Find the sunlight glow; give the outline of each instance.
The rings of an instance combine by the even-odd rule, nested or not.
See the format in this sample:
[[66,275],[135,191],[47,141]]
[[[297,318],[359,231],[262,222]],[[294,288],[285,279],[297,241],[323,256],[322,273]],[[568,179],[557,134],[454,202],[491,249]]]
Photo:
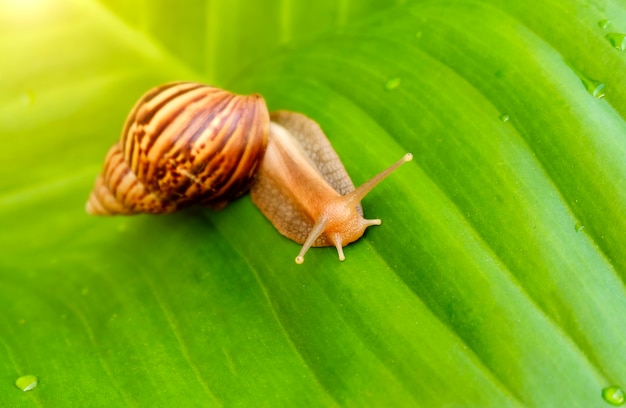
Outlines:
[[0,15],[7,15],[11,17],[29,16],[41,14],[50,7],[54,0],[0,0]]

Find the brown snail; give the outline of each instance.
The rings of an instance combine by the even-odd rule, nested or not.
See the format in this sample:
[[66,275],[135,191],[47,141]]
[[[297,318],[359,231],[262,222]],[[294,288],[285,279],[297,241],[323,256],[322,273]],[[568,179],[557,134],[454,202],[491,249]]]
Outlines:
[[381,220],[364,220],[360,201],[379,182],[403,163],[413,158],[409,153],[393,165],[356,189],[335,151],[317,123],[302,114],[284,111],[269,114],[263,98],[258,95],[242,96],[198,83],[178,82],[154,88],[139,100],[126,120],[120,140],[109,150],[102,174],[98,177],[86,207],[88,214],[104,215],[172,212],[193,204],[198,204],[219,209],[250,189],[252,201],[283,235],[303,245],[295,261],[302,264],[306,251],[312,246],[336,246],[340,260],[344,260],[343,247],[361,237],[368,226],[379,225]]

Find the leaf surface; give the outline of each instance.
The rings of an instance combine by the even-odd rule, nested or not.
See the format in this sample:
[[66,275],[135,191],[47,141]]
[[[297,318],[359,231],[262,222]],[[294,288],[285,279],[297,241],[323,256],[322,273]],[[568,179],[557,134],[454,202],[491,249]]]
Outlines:
[[[611,384],[626,385],[623,333],[626,329],[625,270],[626,91],[618,73],[626,70],[626,58],[605,36],[626,31],[626,6],[618,1],[435,1],[357,2],[233,1],[189,1],[175,7],[170,2],[41,0],[0,2],[0,139],[6,147],[0,150],[0,345],[0,400],[4,406],[453,406],[555,406],[604,407],[601,390]],[[196,207],[173,215],[97,218],[84,214],[85,202],[109,146],[118,138],[126,113],[145,90],[171,80],[197,80],[240,92],[261,92],[270,108],[300,111],[320,122],[357,186],[409,151],[416,156],[363,200],[365,215],[384,220],[345,250],[347,260],[341,264],[333,247],[313,249],[302,266],[293,262],[299,246],[279,235],[245,196],[218,213]],[[38,388],[22,393],[12,383],[27,373],[39,377]],[[601,82],[605,87],[603,100],[591,95]]]

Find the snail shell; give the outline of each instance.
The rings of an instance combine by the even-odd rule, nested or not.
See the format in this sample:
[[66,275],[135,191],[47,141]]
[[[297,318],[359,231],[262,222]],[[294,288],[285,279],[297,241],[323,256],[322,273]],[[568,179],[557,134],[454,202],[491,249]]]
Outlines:
[[135,105],[125,123],[120,140],[109,150],[102,174],[98,177],[86,207],[88,213],[102,215],[149,213],[169,213],[192,204],[199,204],[215,208],[222,207],[248,190],[265,151],[269,130],[269,115],[264,99],[258,95],[241,96],[216,88],[193,82],[177,82],[154,88],[143,96]]
[[318,124],[302,114],[282,111],[269,115],[263,98],[257,95],[242,96],[197,83],[179,82],[155,88],[142,97],[132,110],[125,124],[120,141],[111,148],[105,160],[104,168],[87,203],[87,213],[104,215],[147,213],[168,213],[192,204],[201,204],[219,209],[251,187],[252,201],[283,235],[303,245],[295,261],[302,264],[306,252],[313,246],[336,246],[341,261],[345,259],[343,247],[361,237],[368,226],[381,224],[379,219],[365,220],[360,202],[378,183],[402,164],[413,157],[409,154],[356,189],[342,163]]

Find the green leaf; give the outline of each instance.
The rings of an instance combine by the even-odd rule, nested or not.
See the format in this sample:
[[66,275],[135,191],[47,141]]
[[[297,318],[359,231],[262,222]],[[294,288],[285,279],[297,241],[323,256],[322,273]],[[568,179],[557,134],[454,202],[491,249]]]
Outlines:
[[[610,41],[626,31],[626,5],[617,0],[529,1],[478,0],[367,2],[189,1],[175,5],[170,1],[72,0],[6,0],[0,4],[0,164],[0,375],[0,403],[12,407],[49,406],[535,406],[602,407],[626,385],[626,287],[626,216],[626,90],[620,73],[626,72],[626,55]],[[281,236],[245,196],[218,213],[197,207],[173,215],[97,218],[84,214],[84,204],[109,146],[118,139],[126,115],[136,100],[149,88],[171,80],[197,80],[240,92],[261,92],[271,108],[301,111],[320,123],[357,185],[410,151],[415,157],[363,200],[365,214],[384,221],[346,249],[346,262],[339,262],[334,248],[314,248],[303,265],[293,263],[300,246]],[[24,375],[38,386],[26,392],[16,386]],[[602,100],[592,93],[604,83]]]

